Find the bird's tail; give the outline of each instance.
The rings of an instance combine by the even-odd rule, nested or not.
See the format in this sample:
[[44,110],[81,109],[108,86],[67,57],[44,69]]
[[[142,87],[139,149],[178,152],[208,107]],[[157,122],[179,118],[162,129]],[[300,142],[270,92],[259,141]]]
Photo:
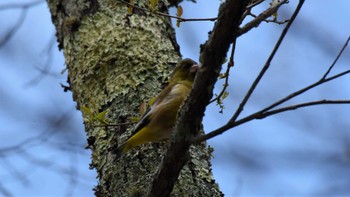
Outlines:
[[147,142],[157,141],[156,139],[155,141],[155,136],[150,133],[148,129],[148,127],[145,127],[131,137],[124,143],[118,147],[114,150],[112,152],[116,159],[118,159],[124,154],[133,148]]

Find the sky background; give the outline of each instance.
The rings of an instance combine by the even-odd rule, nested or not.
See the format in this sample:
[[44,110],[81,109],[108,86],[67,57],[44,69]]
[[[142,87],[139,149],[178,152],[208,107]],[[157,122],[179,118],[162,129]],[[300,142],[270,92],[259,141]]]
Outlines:
[[[15,8],[4,9],[4,5],[16,2],[31,2],[33,1],[3,0],[0,4],[0,69],[0,132],[0,196],[93,196],[92,188],[97,184],[96,172],[89,169],[90,151],[85,149],[86,140],[83,128],[81,113],[77,111],[70,92],[64,92],[60,84],[66,84],[67,73],[61,71],[65,68],[63,54],[58,51],[50,14],[45,2],[36,5],[27,10]],[[221,135],[209,140],[208,144],[215,149],[212,162],[214,176],[224,194],[229,196],[350,196],[350,105],[322,105],[283,113],[261,120],[256,120],[232,129]],[[266,74],[244,109],[241,118],[265,107],[293,92],[320,79],[334,59],[350,34],[350,16],[349,11],[350,1],[332,1],[320,0],[306,2]],[[209,106],[203,121],[205,132],[209,132],[222,125],[230,118],[268,57],[284,26],[271,23],[264,23],[240,37],[237,42],[235,58],[235,65],[230,74],[229,96],[224,103],[225,108],[223,114],[219,113],[220,109],[214,104]],[[177,37],[183,56],[199,60],[199,45],[206,41],[208,33],[213,28],[214,22],[186,22],[176,29]],[[284,106],[321,99],[350,99],[350,77],[347,75],[316,88],[290,101]],[[184,18],[203,18],[216,16],[220,1],[209,1],[199,0],[196,4],[188,2],[181,3],[184,9]],[[330,75],[350,69],[350,50],[347,48]],[[282,21],[290,17],[298,1],[290,0],[289,4],[282,6],[277,18]],[[268,7],[269,1],[252,10],[255,15]],[[219,92],[224,81],[219,80],[214,91]]]

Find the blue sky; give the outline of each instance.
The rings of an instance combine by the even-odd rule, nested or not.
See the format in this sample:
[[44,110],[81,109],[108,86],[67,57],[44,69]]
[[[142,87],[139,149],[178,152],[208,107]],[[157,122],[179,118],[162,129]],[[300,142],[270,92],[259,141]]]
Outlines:
[[[66,73],[60,74],[64,67],[64,59],[61,52],[57,51],[57,44],[49,42],[54,39],[54,30],[46,4],[42,3],[28,10],[22,25],[15,33],[0,49],[0,79],[2,86],[0,90],[0,164],[0,175],[4,181],[0,182],[0,194],[18,196],[93,196],[92,187],[97,183],[95,171],[89,169],[90,152],[84,148],[86,141],[80,112],[76,111],[71,94],[64,92],[59,83],[66,84]],[[284,113],[261,120],[253,121],[233,129],[207,142],[214,148],[213,168],[214,176],[226,196],[277,196],[345,195],[350,194],[349,167],[350,122],[348,120],[350,105],[328,106],[312,107]],[[301,88],[318,80],[332,62],[350,33],[349,29],[350,25],[348,10],[350,1],[327,1],[306,1],[306,2],[266,75],[248,103],[241,117],[248,115]],[[235,65],[230,75],[229,96],[225,101],[224,113],[220,115],[218,106],[210,105],[203,121],[206,133],[224,124],[229,119],[269,55],[284,25],[263,23],[259,27],[240,37],[237,43]],[[199,45],[205,42],[208,33],[213,27],[214,22],[192,22],[181,24],[181,28],[176,28],[177,36],[183,56],[198,60],[199,52]],[[322,99],[350,99],[349,75],[341,78],[317,88],[287,103],[291,104]],[[182,4],[185,18],[199,18],[216,16],[220,1],[200,1],[196,4],[186,2]],[[20,9],[0,10],[0,22],[0,41],[23,13]],[[350,51],[348,48],[331,74],[349,69]],[[278,17],[282,20],[288,18],[292,13],[298,1],[292,0],[281,9]],[[267,7],[267,3],[252,11],[256,14]],[[40,71],[45,70],[45,65],[49,66],[49,74],[40,75]],[[222,81],[218,81],[216,92],[222,87]],[[15,1],[1,1],[1,5]]]

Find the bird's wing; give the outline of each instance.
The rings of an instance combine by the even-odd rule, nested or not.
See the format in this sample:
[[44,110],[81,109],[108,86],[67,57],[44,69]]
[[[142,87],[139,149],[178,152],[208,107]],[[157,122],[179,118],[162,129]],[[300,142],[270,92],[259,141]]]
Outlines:
[[139,122],[136,125],[132,133],[132,135],[133,135],[143,128],[145,126],[150,122],[150,114],[149,114],[151,110],[150,107],[144,114],[141,118]]
[[141,118],[139,122],[136,125],[132,133],[132,135],[136,134],[139,131],[144,127],[151,121],[151,117],[155,110],[154,110],[162,101],[165,96],[166,95],[170,93],[172,88],[169,86],[167,86],[157,97],[150,108],[147,110]]
[[179,108],[185,96],[183,95],[187,95],[190,90],[190,88],[185,85],[186,86],[185,88],[183,83],[178,83],[168,86],[158,95],[153,104],[147,112],[143,115],[141,119],[135,127],[133,132],[132,135],[136,134],[139,131],[144,127],[149,124],[156,113],[161,113],[165,111],[169,111],[164,109],[165,108],[171,107],[170,104],[174,102],[179,103],[178,106],[172,106],[178,108]]

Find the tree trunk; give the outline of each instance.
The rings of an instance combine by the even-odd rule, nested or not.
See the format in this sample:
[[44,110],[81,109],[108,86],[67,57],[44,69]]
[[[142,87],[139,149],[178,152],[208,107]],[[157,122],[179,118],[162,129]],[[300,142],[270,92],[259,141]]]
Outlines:
[[[112,124],[130,122],[130,118],[139,116],[139,107],[141,103],[157,95],[173,68],[180,58],[179,50],[169,18],[156,15],[134,7],[131,14],[128,14],[128,5],[117,0],[82,0],[78,1],[68,0],[48,0],[49,6],[56,29],[59,46],[63,50],[68,71],[68,82],[78,109],[85,107],[95,114],[108,110],[107,119]],[[150,187],[151,181],[158,168],[160,162],[164,155],[167,143],[157,143],[147,144],[134,149],[115,162],[110,151],[129,137],[133,127],[125,125],[113,127],[96,127],[97,121],[93,119],[91,114],[85,112],[83,115],[88,142],[88,147],[92,149],[92,162],[90,166],[97,169],[99,182],[95,189],[96,196],[144,196]],[[191,148],[189,161],[182,170],[171,194],[173,196],[223,196],[212,176],[210,160],[211,152],[205,143]],[[163,2],[159,2],[159,11],[167,12],[168,6]],[[141,1],[135,5],[147,8],[146,1]]]

